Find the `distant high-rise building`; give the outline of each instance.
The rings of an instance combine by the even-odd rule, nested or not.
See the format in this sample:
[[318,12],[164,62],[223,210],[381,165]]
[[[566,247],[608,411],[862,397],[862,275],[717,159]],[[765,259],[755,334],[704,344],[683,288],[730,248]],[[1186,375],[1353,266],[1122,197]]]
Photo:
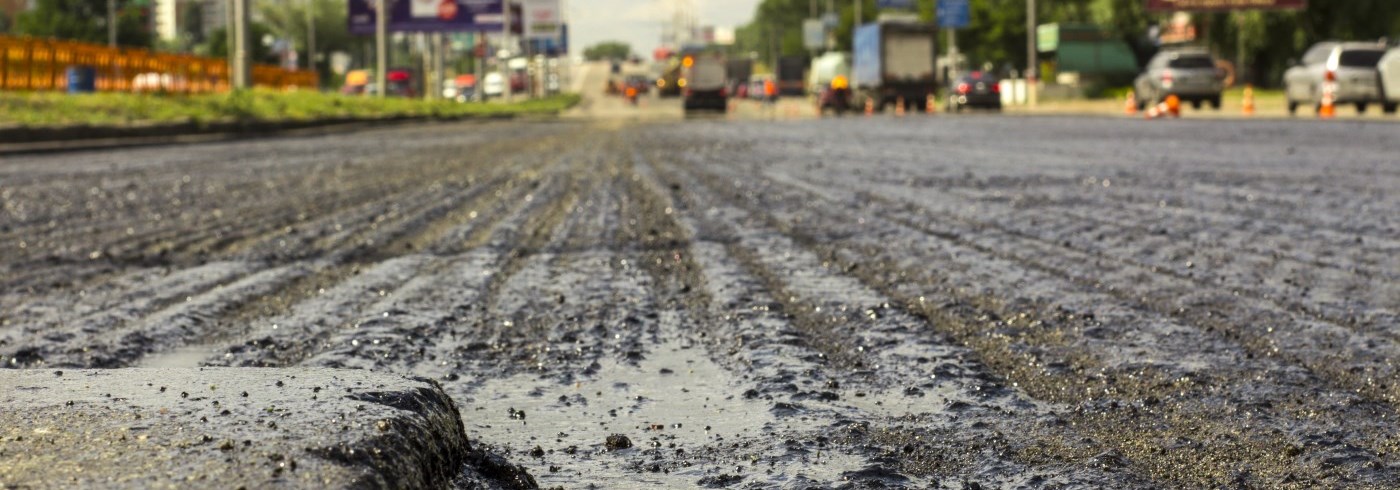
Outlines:
[[34,8],[34,0],[0,0],[0,13],[3,13],[5,17],[12,19],[21,12]]
[[[154,27],[159,40],[172,41],[179,39],[182,34],[196,34],[202,37],[224,27],[227,23],[228,0],[154,0]],[[187,25],[192,22],[198,22],[200,25]]]

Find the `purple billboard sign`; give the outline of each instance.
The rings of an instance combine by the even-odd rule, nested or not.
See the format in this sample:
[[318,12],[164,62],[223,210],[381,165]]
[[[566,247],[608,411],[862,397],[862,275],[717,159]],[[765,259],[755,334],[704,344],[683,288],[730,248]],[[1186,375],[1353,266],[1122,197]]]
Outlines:
[[[503,27],[503,0],[385,0],[390,14],[387,27],[390,32],[447,32],[500,31]],[[352,34],[373,35],[376,29],[376,0],[349,0],[349,29]]]
[[1307,8],[1307,0],[1146,0],[1146,9],[1151,12],[1190,11],[1260,10],[1280,10],[1285,9],[1298,10]]

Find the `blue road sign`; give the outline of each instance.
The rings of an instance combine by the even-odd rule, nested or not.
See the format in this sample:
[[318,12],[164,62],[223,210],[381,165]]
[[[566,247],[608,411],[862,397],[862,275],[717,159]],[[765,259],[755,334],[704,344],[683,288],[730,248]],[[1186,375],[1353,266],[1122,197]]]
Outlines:
[[915,0],[877,0],[877,8],[882,9],[892,9],[913,10],[915,7]]
[[938,23],[941,28],[962,28],[967,27],[970,23],[970,9],[968,0],[939,0],[937,7],[937,15]]

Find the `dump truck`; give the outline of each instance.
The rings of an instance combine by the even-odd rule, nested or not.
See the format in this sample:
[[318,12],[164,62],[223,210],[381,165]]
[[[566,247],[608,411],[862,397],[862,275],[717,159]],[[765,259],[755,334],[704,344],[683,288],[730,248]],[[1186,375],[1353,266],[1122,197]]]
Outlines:
[[880,112],[903,101],[906,109],[923,110],[929,97],[934,95],[938,87],[936,77],[937,29],[934,25],[904,21],[886,21],[862,25],[855,31],[853,39],[852,72],[853,96],[858,107],[869,102]]

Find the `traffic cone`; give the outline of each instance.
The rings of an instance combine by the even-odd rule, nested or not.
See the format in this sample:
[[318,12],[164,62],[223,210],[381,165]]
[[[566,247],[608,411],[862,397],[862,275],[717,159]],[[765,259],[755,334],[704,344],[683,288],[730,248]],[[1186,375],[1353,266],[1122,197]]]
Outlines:
[[1134,91],[1130,90],[1127,94],[1125,105],[1125,114],[1129,116],[1135,116],[1138,112],[1136,97]]
[[896,116],[901,117],[905,115],[905,100],[902,96],[897,98],[897,104],[895,114]]
[[1150,120],[1160,118],[1164,115],[1166,108],[1165,102],[1148,107],[1144,114],[1144,118]]
[[1335,101],[1335,82],[1327,82],[1323,84],[1323,92],[1318,113],[1320,118],[1325,119],[1330,119],[1334,118],[1336,114]]
[[1243,97],[1242,108],[1244,116],[1249,117],[1255,115],[1255,100],[1252,85],[1246,85],[1243,92]]
[[1181,114],[1180,100],[1178,96],[1170,94],[1164,102],[1167,108],[1166,113],[1174,118],[1179,118]]
[[927,98],[926,103],[926,112],[929,116],[935,114],[936,110],[937,98],[934,94],[930,94]]

